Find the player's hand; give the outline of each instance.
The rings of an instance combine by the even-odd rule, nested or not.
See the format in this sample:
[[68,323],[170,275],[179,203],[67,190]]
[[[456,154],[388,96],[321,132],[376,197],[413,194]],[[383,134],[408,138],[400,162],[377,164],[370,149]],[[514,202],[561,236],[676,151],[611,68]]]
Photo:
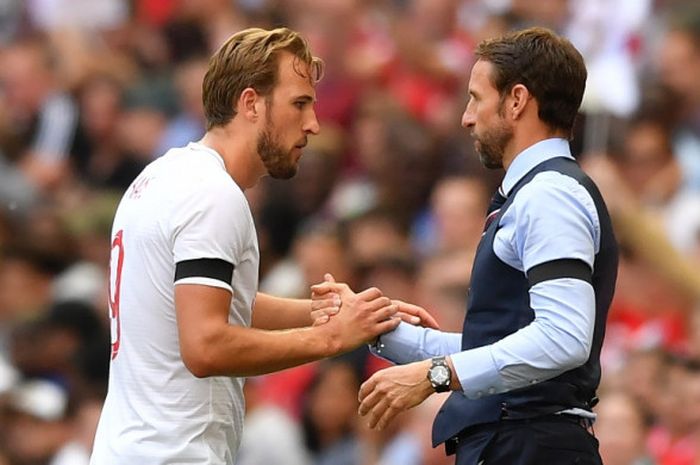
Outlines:
[[[312,326],[316,326],[327,323],[331,317],[339,312],[341,304],[341,299],[338,293],[323,287],[320,291],[315,291],[313,286],[312,288],[311,297],[311,312]],[[327,273],[324,276],[325,281],[335,283],[335,280],[331,274]]]
[[396,328],[402,319],[395,316],[399,308],[387,297],[383,296],[380,290],[374,287],[355,294],[346,283],[336,283],[332,279],[328,279],[322,283],[312,286],[312,291],[319,295],[326,295],[333,291],[341,297],[340,311],[335,315],[322,327],[329,332],[329,337],[335,350],[342,352],[350,350],[374,340],[378,336]]
[[401,301],[400,300],[395,299],[391,301],[397,306],[398,310],[397,315],[405,322],[416,326],[420,326],[440,330],[439,326],[436,320],[423,308],[419,306]]
[[414,407],[422,402],[434,392],[426,376],[430,365],[430,359],[419,362],[386,368],[377,372],[362,384],[358,396],[360,403],[358,411],[359,415],[366,418],[369,428],[383,430],[397,414]]

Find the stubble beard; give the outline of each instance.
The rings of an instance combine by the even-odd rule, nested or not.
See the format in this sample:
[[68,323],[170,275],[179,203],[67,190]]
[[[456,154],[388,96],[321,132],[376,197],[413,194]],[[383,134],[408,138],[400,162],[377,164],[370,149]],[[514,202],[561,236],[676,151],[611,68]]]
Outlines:
[[286,151],[273,134],[273,128],[271,122],[268,120],[264,129],[258,138],[257,145],[257,150],[260,157],[270,176],[276,179],[290,179],[297,173],[298,165],[294,160],[290,149]]
[[506,147],[513,137],[513,130],[502,118],[497,125],[484,132],[481,136],[473,135],[475,142],[475,148],[479,155],[481,163],[488,169],[498,169],[503,168],[503,155]]

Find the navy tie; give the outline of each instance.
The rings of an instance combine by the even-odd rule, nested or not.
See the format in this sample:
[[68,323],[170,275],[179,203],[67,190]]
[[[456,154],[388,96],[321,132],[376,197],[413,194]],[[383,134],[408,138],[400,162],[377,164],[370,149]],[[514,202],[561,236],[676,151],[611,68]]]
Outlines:
[[507,199],[501,192],[500,186],[492,197],[489,207],[487,211],[487,215],[484,227],[484,231],[486,231],[491,223],[495,218],[497,216],[498,212]]

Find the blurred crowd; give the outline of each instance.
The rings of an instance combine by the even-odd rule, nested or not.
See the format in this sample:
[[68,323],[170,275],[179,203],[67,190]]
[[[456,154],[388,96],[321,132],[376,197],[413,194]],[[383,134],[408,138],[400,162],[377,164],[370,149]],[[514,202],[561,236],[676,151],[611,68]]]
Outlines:
[[[169,149],[202,137],[201,81],[211,54],[232,32],[251,26],[288,26],[301,32],[326,64],[326,75],[317,88],[321,135],[311,138],[296,178],[283,182],[266,179],[247,193],[257,224],[261,254],[261,290],[281,296],[305,297],[326,271],[357,290],[376,285],[388,296],[425,306],[446,331],[461,331],[473,253],[479,240],[487,202],[504,173],[482,169],[466,130],[459,126],[475,43],[508,30],[534,25],[547,26],[569,37],[584,55],[590,73],[572,147],[576,157],[599,185],[611,211],[622,253],[616,295],[610,313],[602,361],[604,371],[595,429],[606,465],[699,465],[700,457],[700,3],[687,0],[0,0],[0,465],[86,465],[106,385],[109,355],[108,280],[111,220],[120,195],[143,166]],[[386,363],[361,350],[337,358],[249,380],[246,387],[247,415],[239,465],[439,465],[454,461],[429,445],[432,420],[443,398],[438,396],[399,417],[386,431],[372,432],[357,417],[357,390],[363,379]]]

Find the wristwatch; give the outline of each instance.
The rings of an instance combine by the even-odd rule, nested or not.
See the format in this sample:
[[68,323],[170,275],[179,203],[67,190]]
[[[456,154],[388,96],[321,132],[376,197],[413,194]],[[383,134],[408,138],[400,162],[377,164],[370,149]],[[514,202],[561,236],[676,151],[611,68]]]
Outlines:
[[450,390],[449,388],[451,380],[451,370],[444,356],[432,358],[431,363],[432,362],[427,374],[427,378],[436,392],[446,392]]

